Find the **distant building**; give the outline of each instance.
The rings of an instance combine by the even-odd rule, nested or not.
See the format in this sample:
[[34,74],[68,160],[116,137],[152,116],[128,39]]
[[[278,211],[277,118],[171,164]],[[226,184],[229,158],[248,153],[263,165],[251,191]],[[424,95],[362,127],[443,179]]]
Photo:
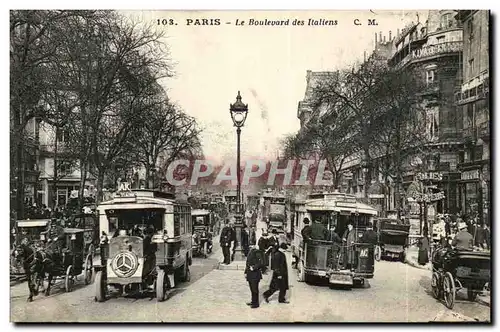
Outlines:
[[[80,188],[81,171],[78,159],[72,147],[67,144],[69,133],[63,129],[55,127],[44,122],[38,122],[39,134],[39,153],[38,168],[40,172],[39,181],[37,187],[37,203],[52,207],[54,202],[56,206],[65,206],[69,200]],[[88,171],[85,186],[85,196],[95,196],[95,179]]]
[[460,89],[456,95],[457,106],[463,115],[463,137],[465,145],[460,157],[458,166],[461,171],[460,196],[462,212],[471,215],[477,213],[479,218],[489,222],[489,215],[491,191],[490,176],[491,171],[490,164],[490,137],[489,66],[490,62],[489,53],[489,10],[460,10],[455,17],[463,26],[463,81]]

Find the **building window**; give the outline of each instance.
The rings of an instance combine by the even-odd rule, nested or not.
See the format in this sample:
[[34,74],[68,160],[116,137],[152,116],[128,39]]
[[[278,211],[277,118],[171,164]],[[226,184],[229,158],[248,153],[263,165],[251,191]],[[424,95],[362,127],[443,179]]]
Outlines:
[[72,169],[70,164],[66,163],[62,163],[57,166],[59,174],[63,175],[67,175],[72,173]]
[[69,134],[68,130],[64,129],[58,129],[57,132],[56,137],[57,135],[57,141],[58,143],[62,143],[67,142],[68,138],[69,138]]
[[435,80],[435,70],[428,70],[426,73],[426,81],[427,85],[432,84]]
[[473,58],[469,60],[469,77],[475,76],[474,75],[474,60]]
[[451,16],[452,15],[448,13],[441,16],[441,26],[439,27],[444,28],[451,27],[453,25],[453,21]]

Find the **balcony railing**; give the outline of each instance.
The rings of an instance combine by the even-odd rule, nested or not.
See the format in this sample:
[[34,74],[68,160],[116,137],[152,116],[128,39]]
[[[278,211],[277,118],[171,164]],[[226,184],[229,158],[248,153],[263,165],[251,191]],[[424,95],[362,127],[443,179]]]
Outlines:
[[485,71],[462,85],[461,91],[456,94],[456,101],[458,105],[466,104],[480,99],[484,99],[488,97],[489,91],[489,72]]
[[454,41],[452,42],[446,42],[438,44],[425,46],[420,49],[414,50],[395,66],[396,69],[399,69],[406,65],[408,62],[416,60],[422,60],[436,56],[441,55],[462,52],[463,48],[463,41]]
[[459,29],[463,28],[463,23],[458,21],[450,20],[452,21],[448,21],[447,24],[440,24],[440,26],[435,31],[442,32],[450,30]]

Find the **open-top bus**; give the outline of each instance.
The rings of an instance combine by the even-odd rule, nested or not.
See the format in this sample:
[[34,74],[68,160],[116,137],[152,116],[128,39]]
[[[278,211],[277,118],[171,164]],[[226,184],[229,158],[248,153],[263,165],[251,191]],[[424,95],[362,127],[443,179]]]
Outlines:
[[96,300],[100,302],[105,300],[109,285],[124,294],[128,293],[145,291],[149,288],[155,289],[157,301],[162,301],[166,299],[166,292],[175,286],[178,281],[189,281],[190,277],[189,267],[192,262],[192,230],[191,207],[185,202],[176,201],[173,194],[149,190],[131,190],[127,188],[117,192],[112,200],[101,203],[98,207],[100,232],[101,236],[101,264],[96,266]]
[[[357,201],[355,196],[336,192],[333,193],[324,193],[312,194],[304,201],[296,201],[294,205],[295,217],[294,233],[292,243],[292,254],[296,260],[300,280],[305,281],[312,275],[329,279],[330,284],[338,284],[352,286],[356,283],[363,284],[365,279],[374,278],[374,243],[362,243],[362,237],[368,225],[377,214],[377,210],[366,204]],[[353,231],[356,240],[349,245],[336,243],[329,238],[308,240],[304,241],[301,232],[305,225],[303,221],[306,217],[313,223],[320,223],[325,230],[329,230],[335,227],[335,233],[342,238],[348,228],[350,222],[353,226]],[[353,264],[345,264],[347,255],[353,257]]]

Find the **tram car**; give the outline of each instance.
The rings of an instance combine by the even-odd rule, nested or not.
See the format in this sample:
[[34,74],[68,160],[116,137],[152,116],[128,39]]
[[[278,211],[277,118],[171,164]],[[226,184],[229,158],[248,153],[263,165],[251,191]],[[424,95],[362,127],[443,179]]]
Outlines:
[[[304,201],[295,201],[294,206],[294,230],[291,249],[292,255],[295,259],[300,281],[307,281],[310,276],[325,278],[333,285],[342,285],[350,287],[363,284],[366,279],[374,278],[374,244],[362,242],[363,235],[369,223],[372,223],[377,214],[377,210],[369,205],[360,202],[352,195],[335,192],[333,193],[317,193],[309,195]],[[329,236],[319,239],[311,239],[304,241],[301,232],[305,225],[304,221],[305,217],[309,219],[311,223],[319,223],[327,232],[334,231],[341,239],[348,228],[348,224],[352,224],[355,240],[351,245],[336,243]],[[345,262],[347,257],[351,257],[349,265]]]
[[101,264],[95,266],[96,273],[95,282],[95,300],[101,302],[106,300],[109,289],[113,289],[123,295],[143,292],[154,291],[157,301],[164,301],[167,296],[167,292],[181,282],[190,281],[190,271],[189,267],[192,263],[192,230],[191,207],[185,202],[176,200],[174,194],[150,190],[129,190],[128,186],[122,185],[122,189],[115,193],[115,197],[111,200],[100,204],[97,209],[99,214],[99,229],[101,236]]

